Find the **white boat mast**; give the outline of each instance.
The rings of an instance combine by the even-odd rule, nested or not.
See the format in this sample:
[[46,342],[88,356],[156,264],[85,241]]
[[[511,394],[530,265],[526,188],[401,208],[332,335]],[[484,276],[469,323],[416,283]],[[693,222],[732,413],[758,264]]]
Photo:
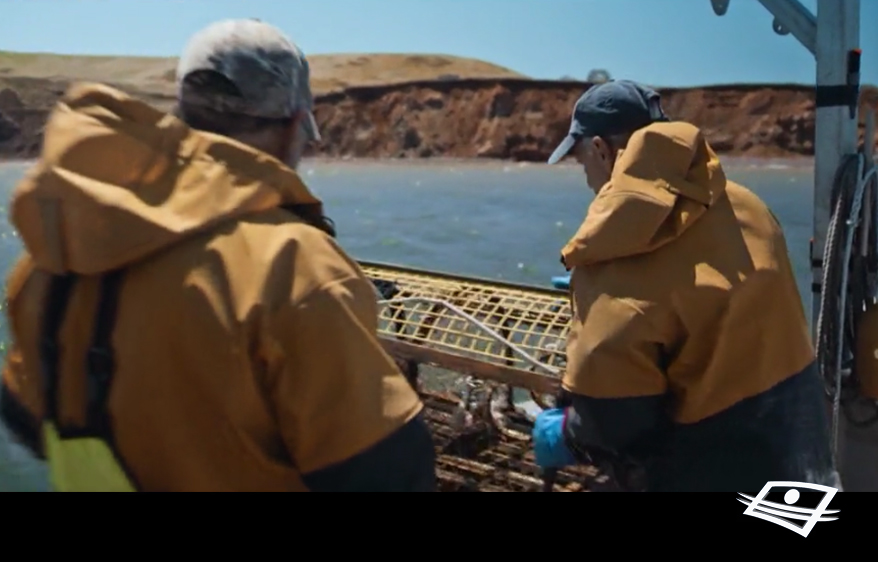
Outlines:
[[[845,156],[858,151],[857,112],[859,81],[860,0],[818,0],[816,17],[797,0],[758,0],[774,16],[773,29],[780,35],[792,34],[816,59],[816,105],[813,238],[810,252],[812,275],[812,332],[817,342],[817,319],[819,314],[824,251],[832,209],[832,191],[836,173]],[[848,491],[878,491],[878,427],[860,428],[849,427],[842,418],[837,461],[844,489]],[[728,10],[729,0],[711,0],[715,13],[721,17]],[[868,210],[874,206],[867,193],[863,203]],[[866,137],[867,146],[871,145],[872,137]]]

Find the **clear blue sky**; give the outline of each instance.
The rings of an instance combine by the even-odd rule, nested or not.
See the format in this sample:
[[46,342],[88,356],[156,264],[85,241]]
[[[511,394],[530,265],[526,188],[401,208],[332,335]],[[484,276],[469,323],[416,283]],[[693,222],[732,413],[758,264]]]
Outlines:
[[[771,30],[772,16],[755,0],[732,0],[726,16],[716,16],[707,0],[179,0],[0,0],[0,49],[17,51],[158,56],[176,56],[190,34],[213,20],[231,17],[257,17],[283,28],[307,53],[396,52],[441,53],[478,58],[505,66],[535,78],[559,78],[565,74],[584,79],[591,68],[606,68],[616,78],[630,78],[657,86],[678,86],[738,82],[778,82],[813,83],[815,70],[813,58],[791,35],[780,37]],[[878,28],[867,29],[866,22],[878,27],[878,0],[862,0],[861,35],[863,82],[878,84]],[[816,10],[816,0],[802,1],[811,11]]]

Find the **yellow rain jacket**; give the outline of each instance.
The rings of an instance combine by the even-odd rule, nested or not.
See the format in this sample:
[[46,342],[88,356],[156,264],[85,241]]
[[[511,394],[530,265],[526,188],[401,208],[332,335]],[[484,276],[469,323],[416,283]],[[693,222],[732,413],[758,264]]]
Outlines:
[[595,198],[580,229],[562,251],[562,261],[571,270],[571,298],[574,309],[563,388],[587,400],[590,420],[577,422],[575,430],[595,433],[588,438],[604,448],[652,461],[653,489],[736,489],[735,485],[762,487],[767,479],[792,479],[829,462],[821,386],[813,367],[815,356],[781,226],[764,203],[751,192],[726,178],[718,159],[697,128],[684,122],[656,123],[636,132],[618,157],[610,179]]
[[[27,250],[8,280],[8,314],[13,341],[3,374],[4,415],[25,439],[39,442],[50,463],[53,482],[59,490],[223,491],[307,491],[301,476],[349,459],[390,435],[420,413],[422,403],[376,339],[377,307],[374,286],[332,238],[282,207],[297,204],[322,213],[322,206],[293,171],[272,157],[227,138],[194,131],[181,122],[111,88],[89,84],[72,87],[49,116],[41,158],[15,190],[10,212]],[[116,356],[108,407],[112,432],[107,442],[93,439],[58,440],[59,427],[74,433],[85,425],[87,400],[86,361],[103,273],[123,270],[111,343]],[[58,424],[48,423],[40,342],[45,299],[51,274],[78,274],[60,330]]]

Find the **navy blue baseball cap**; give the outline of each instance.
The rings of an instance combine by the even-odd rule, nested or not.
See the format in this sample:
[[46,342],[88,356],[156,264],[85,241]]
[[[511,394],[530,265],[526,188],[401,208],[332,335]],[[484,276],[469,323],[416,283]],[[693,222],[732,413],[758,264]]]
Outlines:
[[555,164],[568,154],[575,144],[582,138],[598,136],[605,137],[630,132],[659,121],[669,121],[661,107],[659,94],[655,90],[628,80],[617,80],[593,86],[583,94],[575,104],[569,133],[549,158],[548,164]]

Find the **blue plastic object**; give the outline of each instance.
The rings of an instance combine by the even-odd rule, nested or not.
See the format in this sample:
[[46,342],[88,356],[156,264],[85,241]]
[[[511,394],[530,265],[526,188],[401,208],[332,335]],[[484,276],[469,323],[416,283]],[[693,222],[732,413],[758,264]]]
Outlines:
[[533,439],[535,460],[540,467],[546,469],[556,469],[576,464],[576,459],[566,445],[563,438],[564,420],[564,409],[549,409],[538,415],[535,421],[532,435]]
[[569,290],[569,287],[571,275],[567,273],[567,275],[558,276],[554,276],[550,279],[552,284],[556,289]]

